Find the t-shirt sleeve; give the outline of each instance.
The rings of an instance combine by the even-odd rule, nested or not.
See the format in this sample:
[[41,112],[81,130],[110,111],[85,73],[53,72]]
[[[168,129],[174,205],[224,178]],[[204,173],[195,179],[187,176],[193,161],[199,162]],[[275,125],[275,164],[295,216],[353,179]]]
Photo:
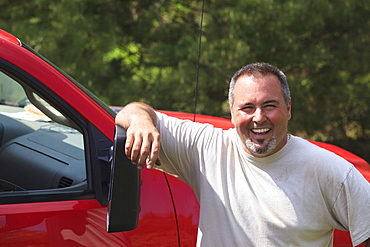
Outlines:
[[183,120],[168,116],[157,112],[157,129],[159,130],[161,137],[161,141],[160,158],[162,165],[157,168],[162,170],[177,177],[185,182],[193,188],[197,186],[195,183],[196,179],[194,179],[199,171],[199,163],[205,146],[209,145],[209,142],[213,141],[214,133],[220,131],[209,124],[196,123],[189,120]]
[[370,212],[369,208],[370,202],[370,185],[356,168],[353,167],[348,173],[346,180],[343,182],[343,186],[339,193],[336,201],[333,208],[333,212],[341,223],[346,229],[350,231],[351,236],[354,247],[358,245],[370,238]]

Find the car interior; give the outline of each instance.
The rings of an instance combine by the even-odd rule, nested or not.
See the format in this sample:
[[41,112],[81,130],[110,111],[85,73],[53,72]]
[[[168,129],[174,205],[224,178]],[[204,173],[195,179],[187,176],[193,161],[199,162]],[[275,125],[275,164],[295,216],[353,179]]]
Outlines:
[[65,188],[73,188],[86,189],[87,184],[86,179],[86,167],[84,145],[84,136],[75,124],[64,116],[47,102],[21,82],[0,71],[0,185],[0,194],[17,193],[28,193],[31,191],[47,191],[51,189],[58,190]]

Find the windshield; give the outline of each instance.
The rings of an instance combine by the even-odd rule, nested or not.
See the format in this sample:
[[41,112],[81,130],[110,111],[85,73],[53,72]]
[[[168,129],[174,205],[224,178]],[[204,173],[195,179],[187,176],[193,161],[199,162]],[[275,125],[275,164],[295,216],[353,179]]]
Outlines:
[[20,106],[25,99],[27,98],[22,88],[18,83],[14,83],[14,80],[2,73],[0,73],[0,104],[5,105]]

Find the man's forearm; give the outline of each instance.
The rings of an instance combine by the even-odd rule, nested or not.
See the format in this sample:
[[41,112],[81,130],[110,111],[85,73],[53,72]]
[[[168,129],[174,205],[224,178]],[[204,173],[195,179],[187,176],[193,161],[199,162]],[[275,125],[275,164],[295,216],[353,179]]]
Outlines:
[[154,125],[155,127],[156,123],[156,115],[153,108],[146,104],[137,102],[135,102],[127,105],[117,114],[116,119],[116,124],[121,126],[126,129],[128,129],[131,125],[131,124],[135,122],[143,124],[144,123],[150,123]]

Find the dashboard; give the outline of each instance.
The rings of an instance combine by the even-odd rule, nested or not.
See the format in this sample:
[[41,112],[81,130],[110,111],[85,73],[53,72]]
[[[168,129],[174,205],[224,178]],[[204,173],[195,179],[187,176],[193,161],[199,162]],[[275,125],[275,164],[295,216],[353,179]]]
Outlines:
[[26,107],[18,107],[14,106],[0,105],[0,176],[1,184],[0,188],[3,192],[8,191],[24,191],[63,188],[82,183],[86,180],[86,171],[83,135],[75,129],[50,121],[43,115],[30,112]]

